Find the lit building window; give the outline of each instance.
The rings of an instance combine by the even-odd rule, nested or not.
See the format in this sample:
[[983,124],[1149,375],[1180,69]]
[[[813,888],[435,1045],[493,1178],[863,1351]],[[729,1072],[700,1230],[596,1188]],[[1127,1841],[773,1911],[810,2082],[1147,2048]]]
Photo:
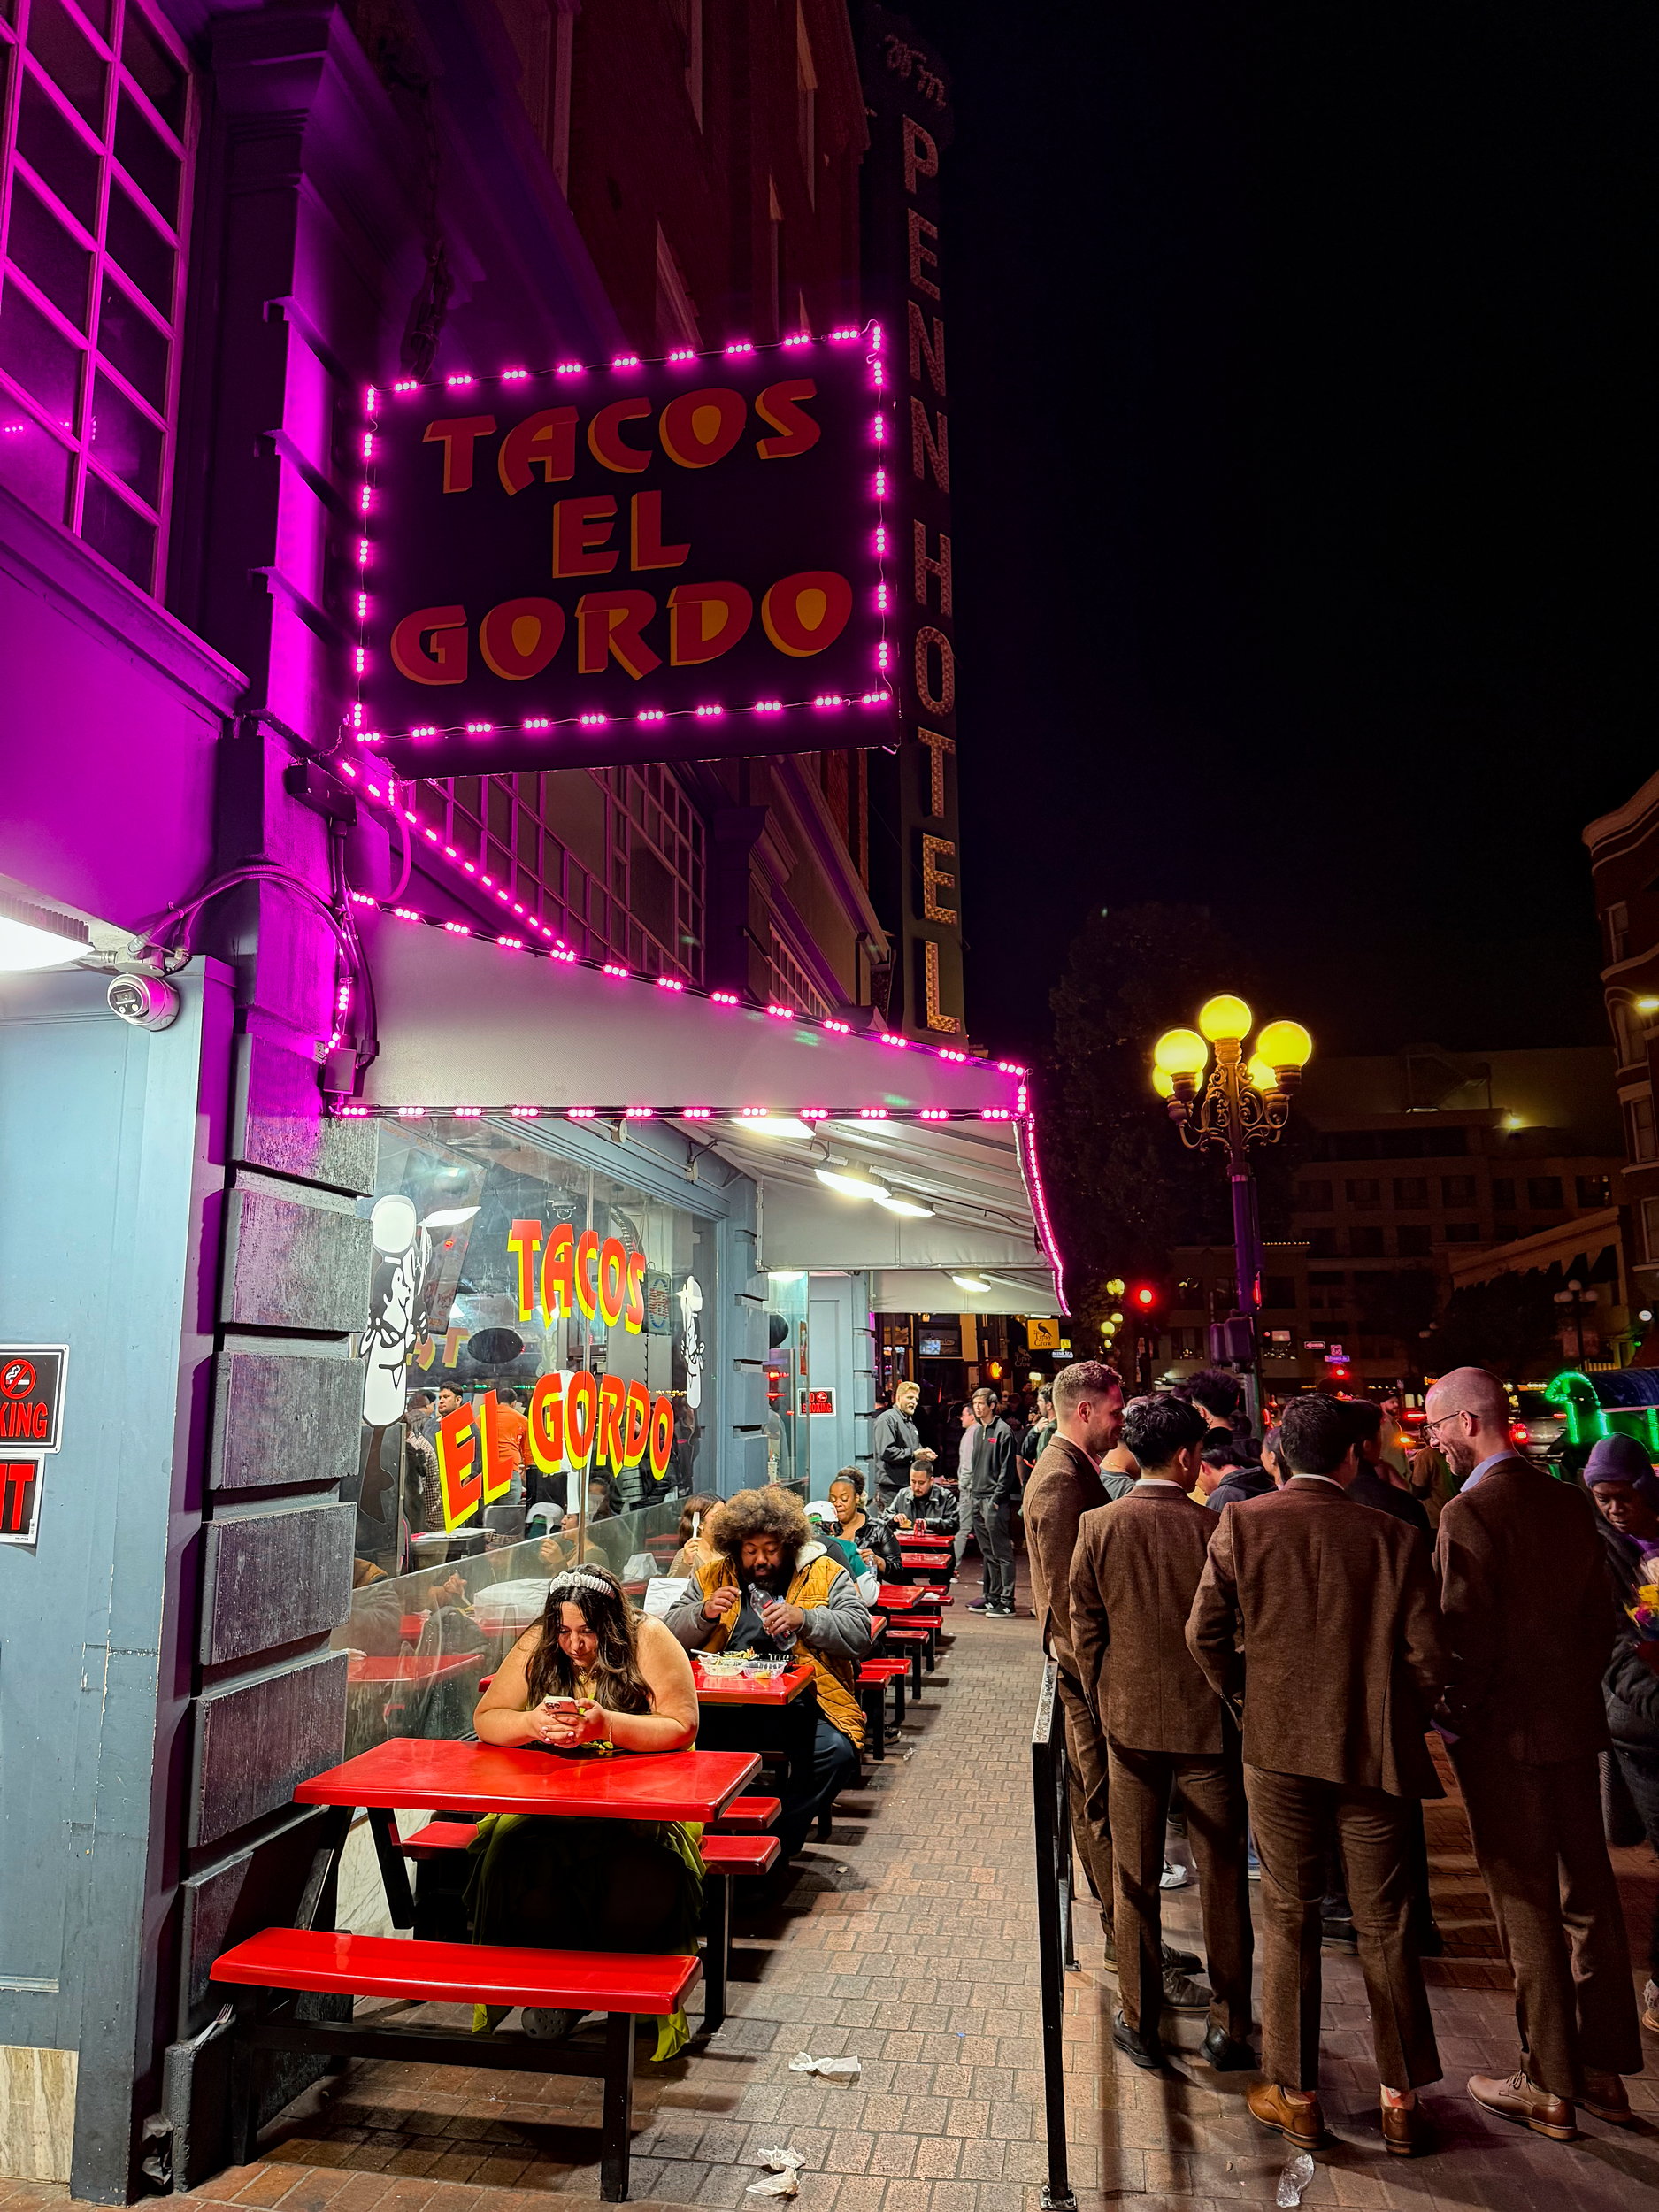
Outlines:
[[667,973],[696,984],[703,979],[704,849],[703,824],[670,767],[650,766],[427,780],[417,787],[419,815],[490,893],[505,888],[527,921],[545,923],[569,947],[587,957],[615,959],[644,974]]
[[185,58],[165,19],[135,0],[13,0],[0,14],[0,481],[39,513],[70,528],[143,589],[159,592],[165,577],[166,517],[177,391],[189,187],[188,130],[191,86]]
[[810,979],[803,964],[773,926],[771,936],[771,989],[774,1001],[819,1018],[832,1012],[830,1002]]

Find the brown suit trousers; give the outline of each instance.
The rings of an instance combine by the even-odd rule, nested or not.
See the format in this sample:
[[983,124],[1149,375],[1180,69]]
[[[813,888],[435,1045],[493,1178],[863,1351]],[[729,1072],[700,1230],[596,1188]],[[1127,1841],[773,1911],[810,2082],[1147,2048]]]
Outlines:
[[1108,1774],[1106,1746],[1079,1686],[1063,1671],[1057,1673],[1057,1685],[1064,1716],[1073,1835],[1092,1891],[1099,1901],[1103,1930],[1112,1930],[1114,1888],[1112,1845],[1107,1809]]
[[1165,1832],[1172,1786],[1180,1792],[1199,1885],[1206,1963],[1213,1996],[1209,2019],[1238,2042],[1250,2032],[1253,1941],[1249,1906],[1242,1772],[1234,1733],[1227,1748],[1214,1754],[1185,1755],[1128,1749],[1109,1740],[1110,1825],[1116,1878],[1116,1948],[1123,2016],[1127,2025],[1156,2041],[1163,2001],[1161,1889]]
[[1517,2017],[1531,2079],[1552,2093],[1573,2101],[1583,2094],[1583,2072],[1640,2072],[1643,2061],[1620,1898],[1605,1844],[1595,1755],[1539,1765],[1519,1763],[1498,1749],[1461,1739],[1451,1747],[1476,1853],[1503,1947],[1515,1978]]
[[1440,2079],[1441,2070],[1421,1964],[1409,1932],[1411,1891],[1409,1850],[1416,1801],[1370,1787],[1245,1767],[1245,1785],[1262,1875],[1262,1999],[1263,2070],[1271,2080],[1290,2089],[1317,2089],[1322,1999],[1321,1913],[1333,1846],[1340,1850],[1369,2002],[1375,2060],[1380,2082],[1395,2090],[1416,2088]]

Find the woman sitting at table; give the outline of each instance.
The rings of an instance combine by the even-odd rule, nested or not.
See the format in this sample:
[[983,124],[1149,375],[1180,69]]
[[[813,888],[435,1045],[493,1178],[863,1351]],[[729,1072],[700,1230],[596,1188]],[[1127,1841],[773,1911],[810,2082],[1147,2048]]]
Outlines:
[[866,1564],[882,1576],[894,1578],[902,1571],[902,1563],[894,1531],[886,1517],[865,1509],[864,1473],[856,1467],[844,1467],[830,1483],[828,1498],[835,1520],[834,1532],[855,1548]]
[[677,1532],[679,1548],[667,1571],[672,1578],[686,1578],[695,1574],[713,1555],[711,1543],[703,1530],[709,1516],[718,1507],[718,1500],[712,1494],[690,1494],[684,1499]]
[[[682,1823],[499,1814],[480,1822],[469,1891],[474,1941],[565,1949],[695,1955],[701,1918],[703,1870],[696,1827]],[[480,1743],[506,1747],[541,1747],[557,1754],[590,1755],[687,1750],[696,1740],[698,1708],[687,1651],[662,1622],[636,1614],[614,1573],[593,1564],[561,1571],[550,1584],[543,1619],[513,1645],[476,1707],[473,1724]],[[568,2035],[585,2016],[573,2010],[526,2007],[525,2032],[549,2039]],[[657,2058],[671,2057],[689,2034],[682,2011],[660,2023]],[[482,2024],[494,2028],[508,2009],[490,2008]]]

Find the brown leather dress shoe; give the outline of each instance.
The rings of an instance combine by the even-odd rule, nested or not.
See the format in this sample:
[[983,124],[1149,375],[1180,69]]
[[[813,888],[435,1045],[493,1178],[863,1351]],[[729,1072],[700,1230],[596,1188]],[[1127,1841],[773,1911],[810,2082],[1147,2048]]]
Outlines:
[[1248,2090],[1245,2101],[1253,2116],[1262,2124],[1277,2131],[1296,2148],[1312,2151],[1319,2147],[1325,2139],[1321,2114],[1317,2096],[1310,2093],[1288,2093],[1277,2084],[1264,2082]]
[[1421,2155],[1432,2147],[1432,2140],[1426,2117],[1419,2103],[1408,2108],[1384,2103],[1380,2107],[1381,2131],[1385,2147],[1391,2154],[1402,2156]]
[[1557,2141],[1571,2140],[1576,2133],[1573,2104],[1533,2085],[1522,2069],[1508,2078],[1478,2075],[1470,2077],[1467,2086],[1472,2098],[1494,2114],[1524,2124],[1535,2131]]
[[1585,2070],[1584,2092],[1580,2101],[1585,2109],[1598,2118],[1615,2125],[1626,2126],[1634,2124],[1635,2119],[1622,2078],[1616,2074],[1601,2074]]

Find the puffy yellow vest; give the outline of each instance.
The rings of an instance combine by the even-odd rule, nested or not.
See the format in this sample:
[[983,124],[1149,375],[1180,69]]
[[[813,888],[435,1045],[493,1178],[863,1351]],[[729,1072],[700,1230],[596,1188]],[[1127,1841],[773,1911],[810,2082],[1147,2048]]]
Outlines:
[[[818,1652],[803,1644],[799,1647],[815,1668],[817,1694],[825,1717],[862,1749],[864,1741],[864,1718],[856,1686],[857,1662],[848,1657]],[[814,1545],[807,1548],[816,1554],[798,1567],[786,1594],[788,1602],[803,1609],[827,1604],[829,1589],[835,1578],[847,1572],[839,1561]],[[729,1562],[718,1555],[697,1571],[696,1581],[704,1601],[729,1578]],[[741,1601],[717,1624],[703,1650],[725,1650],[741,1612]]]

